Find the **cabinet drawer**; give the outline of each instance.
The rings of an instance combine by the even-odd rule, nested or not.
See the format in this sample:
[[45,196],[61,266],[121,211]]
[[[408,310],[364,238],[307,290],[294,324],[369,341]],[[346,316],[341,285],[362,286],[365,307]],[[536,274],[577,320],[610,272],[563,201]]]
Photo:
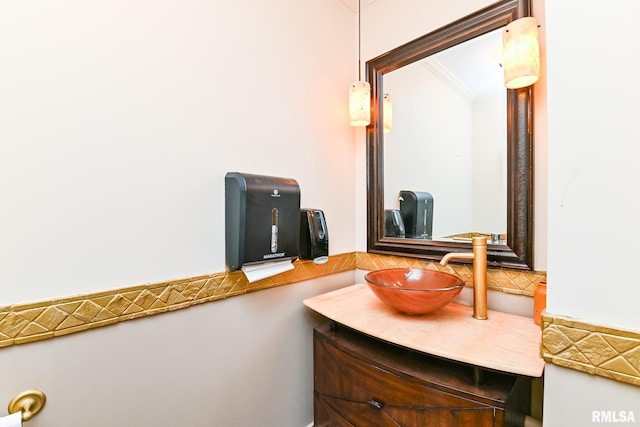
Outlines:
[[314,427],[351,427],[355,426],[370,427],[393,427],[404,426],[409,427],[413,426],[420,427],[488,427],[503,426],[503,417],[501,411],[496,411],[492,408],[482,407],[452,408],[420,408],[387,406],[377,407],[370,404],[342,400],[316,394],[314,401]]
[[410,406],[423,408],[456,407],[478,406],[477,402],[458,397],[446,391],[440,390],[432,386],[416,382],[414,378],[400,376],[385,369],[386,367],[373,364],[371,360],[364,361],[334,344],[326,340],[318,340],[316,344],[315,359],[315,368],[318,374],[315,379],[315,388],[317,393],[346,401],[366,403],[371,401],[375,407],[375,402],[388,406]]
[[344,327],[330,328],[326,326],[314,330],[314,418],[316,426],[413,426],[430,427],[459,426],[491,426],[504,425],[506,402],[515,382],[515,377],[492,372],[486,374],[482,384],[473,384],[473,367],[436,358],[377,340],[352,331]]

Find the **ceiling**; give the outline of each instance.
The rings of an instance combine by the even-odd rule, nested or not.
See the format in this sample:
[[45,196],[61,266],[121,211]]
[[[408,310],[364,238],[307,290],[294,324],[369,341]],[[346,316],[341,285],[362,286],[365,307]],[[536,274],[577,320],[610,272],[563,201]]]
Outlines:
[[[358,0],[342,0],[342,2],[355,12],[359,11],[358,10]],[[363,9],[369,5],[376,1],[377,0],[360,0],[360,4]]]
[[433,58],[441,68],[446,69],[449,74],[474,97],[505,90],[503,78],[503,71],[500,65],[501,58],[502,29],[498,29],[436,54]]

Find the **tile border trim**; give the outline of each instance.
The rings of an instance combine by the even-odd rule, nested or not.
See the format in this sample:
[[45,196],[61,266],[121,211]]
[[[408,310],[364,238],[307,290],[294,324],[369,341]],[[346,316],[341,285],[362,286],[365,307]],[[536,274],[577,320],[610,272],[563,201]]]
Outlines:
[[[327,264],[315,264],[311,261],[297,260],[293,270],[249,284],[242,272],[223,272],[82,295],[0,307],[0,348],[57,337],[148,316],[174,311],[192,306],[266,289],[357,269],[364,270],[399,267],[413,267],[444,271],[456,274],[471,286],[473,279],[471,266],[467,264],[450,264],[444,267],[437,262],[412,258],[373,254],[362,252],[352,252],[330,256]],[[489,273],[489,288],[504,292],[532,296],[536,283],[547,278],[544,273],[490,268]]]
[[125,288],[46,301],[0,307],[0,348],[20,344],[57,337],[147,316],[178,310],[195,305],[214,301],[252,292],[356,269],[355,252],[330,256],[328,263],[318,265],[310,261],[296,261],[294,269],[273,277],[250,283],[241,271],[218,273]]
[[542,316],[542,337],[541,355],[545,361],[553,364],[635,385],[640,387],[640,332],[633,331],[593,324],[562,316],[545,313]]

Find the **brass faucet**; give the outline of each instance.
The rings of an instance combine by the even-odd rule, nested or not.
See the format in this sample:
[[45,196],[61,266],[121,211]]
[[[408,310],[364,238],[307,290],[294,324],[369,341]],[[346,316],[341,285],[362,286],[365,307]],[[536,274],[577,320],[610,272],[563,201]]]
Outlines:
[[486,237],[472,237],[472,244],[473,252],[469,253],[457,253],[453,252],[445,254],[439,263],[444,266],[452,259],[473,259],[473,295],[474,299],[473,306],[474,308],[473,317],[480,320],[486,320],[487,318],[487,242]]

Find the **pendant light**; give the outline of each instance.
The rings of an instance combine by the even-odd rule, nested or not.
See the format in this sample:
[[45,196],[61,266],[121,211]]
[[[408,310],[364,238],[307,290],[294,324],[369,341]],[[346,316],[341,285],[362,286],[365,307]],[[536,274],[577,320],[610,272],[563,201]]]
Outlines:
[[370,85],[367,81],[362,81],[361,76],[361,7],[361,1],[358,0],[358,78],[359,80],[351,84],[349,95],[349,106],[350,124],[353,126],[367,126],[370,122]]
[[503,32],[503,65],[505,85],[507,89],[516,89],[526,87],[532,85],[539,79],[540,69],[538,23],[535,17],[525,17],[513,21],[506,26]]

